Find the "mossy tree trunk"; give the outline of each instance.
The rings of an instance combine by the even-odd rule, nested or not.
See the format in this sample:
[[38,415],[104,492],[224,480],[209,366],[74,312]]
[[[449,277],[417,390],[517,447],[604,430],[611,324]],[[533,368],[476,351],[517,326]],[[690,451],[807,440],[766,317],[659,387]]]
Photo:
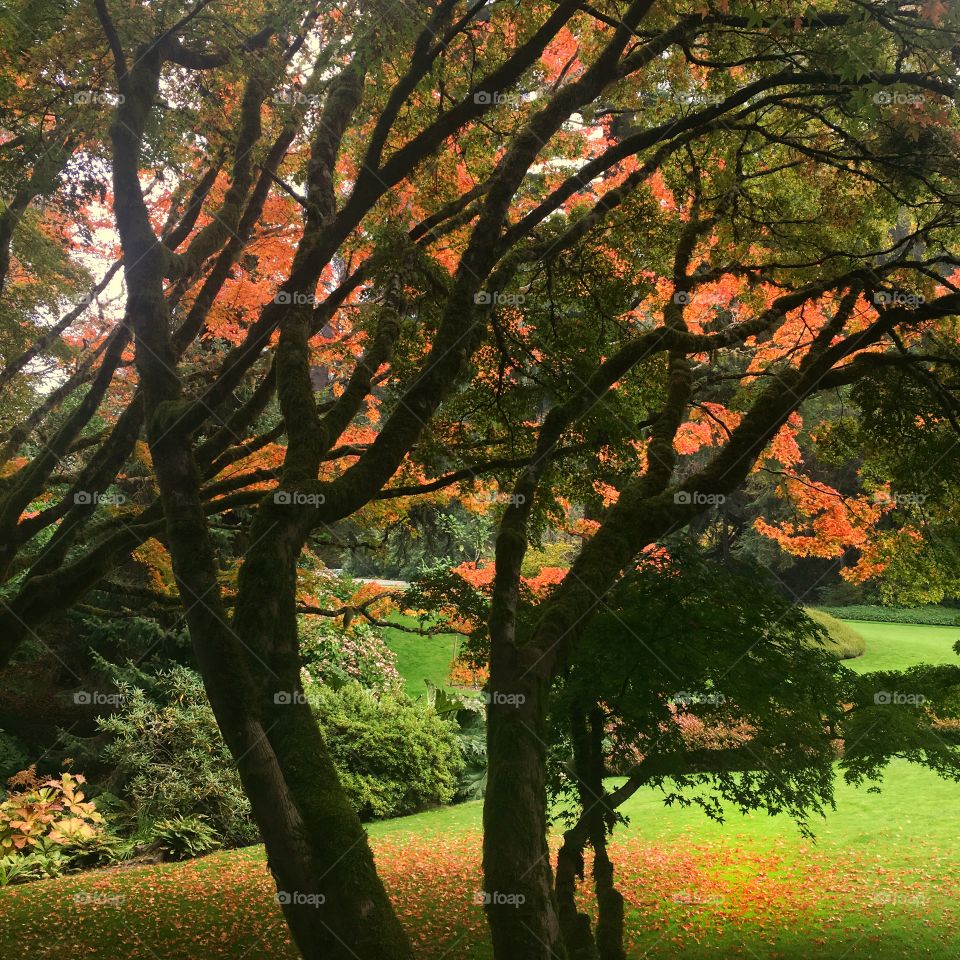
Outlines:
[[117,226],[123,245],[128,296],[125,324],[135,335],[137,367],[144,395],[148,442],[160,491],[168,547],[199,667],[220,728],[235,760],[255,818],[263,836],[281,904],[296,943],[305,959],[405,960],[410,947],[375,869],[365,832],[348,801],[299,683],[294,596],[291,584],[300,547],[286,519],[286,534],[273,540],[275,564],[261,577],[255,568],[248,577],[247,594],[279,598],[271,644],[243,642],[227,618],[220,592],[218,569],[200,493],[201,479],[193,454],[189,406],[183,399],[163,285],[168,256],[152,231],[139,181],[139,152],[145,121],[157,93],[163,50],[156,45],[136,51],[135,64],[130,70],[103,2],[97,5],[115,56],[119,87],[124,96],[112,128]]

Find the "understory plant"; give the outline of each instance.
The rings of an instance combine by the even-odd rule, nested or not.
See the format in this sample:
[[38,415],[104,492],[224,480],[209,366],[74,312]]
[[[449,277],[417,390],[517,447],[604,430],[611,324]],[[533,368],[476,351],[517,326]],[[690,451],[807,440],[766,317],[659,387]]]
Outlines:
[[354,682],[337,689],[315,686],[308,689],[308,695],[338,771],[341,782],[352,804],[363,819],[401,816],[453,800],[464,765],[454,724],[440,715],[426,702],[412,700],[401,691],[387,691],[377,694]]

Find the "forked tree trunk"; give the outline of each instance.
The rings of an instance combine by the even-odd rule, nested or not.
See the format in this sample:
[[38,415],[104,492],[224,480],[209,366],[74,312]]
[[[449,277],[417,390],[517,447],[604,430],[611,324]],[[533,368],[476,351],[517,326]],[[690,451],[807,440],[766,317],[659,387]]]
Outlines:
[[[280,672],[280,659],[268,655],[269,639],[263,637],[263,675],[252,682],[249,664],[258,651],[238,648],[237,637],[218,609],[216,567],[197,490],[196,470],[188,448],[175,430],[160,430],[150,439],[167,520],[168,541],[192,639],[209,699],[238,769],[255,818],[263,836],[280,903],[301,954],[307,960],[406,960],[410,955],[409,944],[377,874],[365,831],[345,794],[298,679],[299,664],[294,653]],[[265,605],[275,583],[263,582]],[[292,645],[296,650],[296,624],[294,616]]]
[[[144,392],[148,442],[160,492],[166,526],[166,539],[198,664],[219,726],[234,758],[264,841],[283,910],[300,953],[308,960],[408,960],[409,945],[375,869],[365,833],[342,788],[300,684],[293,583],[298,545],[277,535],[277,548],[291,563],[256,568],[270,575],[246,574],[247,614],[269,600],[275,589],[281,616],[261,633],[247,628],[244,642],[227,620],[220,592],[217,563],[200,494],[201,478],[194,457],[188,404],[182,396],[163,285],[165,255],[150,225],[138,178],[139,147],[146,118],[156,93],[161,68],[157,50],[138,51],[137,66],[120,76],[124,97],[112,128],[117,225],[123,246],[128,295],[125,319],[136,335],[136,365]],[[99,5],[103,21],[110,24],[103,5]]]

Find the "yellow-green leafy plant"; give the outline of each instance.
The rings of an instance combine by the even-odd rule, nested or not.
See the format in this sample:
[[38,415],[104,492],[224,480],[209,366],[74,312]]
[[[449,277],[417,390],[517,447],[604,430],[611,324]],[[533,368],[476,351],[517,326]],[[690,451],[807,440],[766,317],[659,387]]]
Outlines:
[[70,846],[93,838],[100,832],[103,818],[92,801],[86,800],[81,787],[86,781],[82,775],[65,772],[57,779],[41,780],[32,768],[10,779],[11,791],[0,804],[0,855],[28,853],[43,840],[64,846]]

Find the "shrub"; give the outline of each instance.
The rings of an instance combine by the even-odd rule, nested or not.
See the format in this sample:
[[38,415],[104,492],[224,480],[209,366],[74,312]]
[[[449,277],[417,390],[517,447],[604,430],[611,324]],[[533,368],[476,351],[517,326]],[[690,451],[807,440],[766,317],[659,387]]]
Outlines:
[[861,656],[866,652],[866,640],[857,630],[833,616],[821,610],[806,607],[805,611],[811,619],[825,630],[828,638],[825,648],[828,652],[835,654],[839,659],[849,659]]
[[960,610],[954,608],[931,606],[913,608],[905,607],[866,605],[854,605],[839,607],[819,606],[819,610],[832,616],[852,620],[870,622],[885,622],[924,625],[955,626],[960,625]]
[[353,680],[370,689],[380,690],[399,687],[402,681],[396,667],[396,656],[387,645],[380,629],[366,622],[354,622],[345,630],[338,620],[303,615],[299,620],[299,643],[307,681],[337,682],[347,679]]
[[156,674],[150,681],[150,690],[121,685],[122,701],[117,713],[97,720],[99,729],[109,738],[102,750],[102,758],[114,767],[108,787],[125,801],[141,832],[148,833],[151,822],[203,815],[228,847],[255,842],[259,836],[235,766],[220,733],[199,676],[189,668],[179,666]]
[[150,838],[153,846],[163,854],[165,859],[180,860],[197,857],[216,849],[220,846],[218,835],[203,815],[184,817],[180,816],[156,822],[152,827]]
[[522,563],[521,573],[525,577],[536,577],[545,568],[568,568],[576,553],[577,543],[573,538],[568,540],[558,540],[546,543],[538,549],[530,547],[525,554]]
[[364,819],[389,817],[412,813],[432,805],[450,802],[455,794],[463,764],[454,727],[423,701],[413,701],[400,691],[388,691],[377,696],[354,682],[337,689],[312,687],[309,696],[345,790],[358,813]]
[[30,853],[33,849],[44,846],[44,842],[68,847],[94,837],[99,832],[103,817],[97,811],[94,803],[86,800],[80,788],[85,781],[83,776],[64,772],[59,779],[40,780],[32,769],[11,779],[11,790],[0,806],[0,855]]
[[13,884],[29,882],[35,880],[59,877],[70,868],[72,861],[67,852],[60,846],[48,840],[41,840],[34,846],[27,848],[23,852],[0,857],[0,888]]
[[458,747],[463,763],[454,800],[458,802],[481,799],[485,795],[488,768],[486,708],[482,699],[444,690],[428,682],[428,702],[440,717],[454,722]]

